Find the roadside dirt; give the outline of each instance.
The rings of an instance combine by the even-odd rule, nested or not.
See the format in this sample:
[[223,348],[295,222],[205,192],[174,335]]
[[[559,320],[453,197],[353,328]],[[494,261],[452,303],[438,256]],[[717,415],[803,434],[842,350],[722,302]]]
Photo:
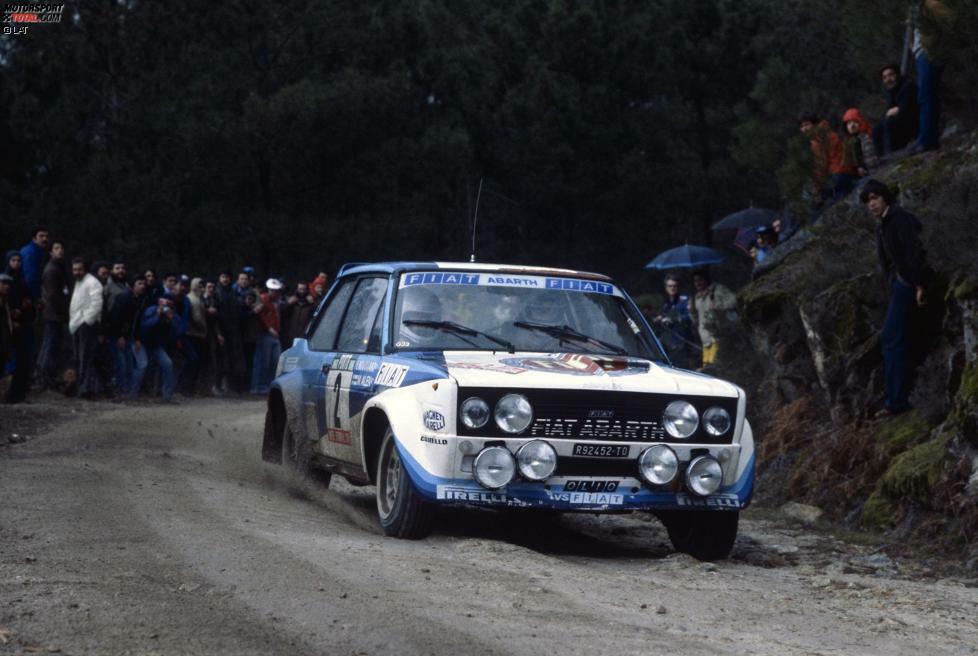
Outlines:
[[431,538],[411,543],[382,537],[374,519],[373,488],[355,488],[335,479],[329,491],[310,483],[289,484],[280,468],[260,462],[261,402],[193,401],[178,406],[86,404],[47,396],[21,410],[0,405],[0,438],[29,426],[27,441],[0,442],[0,654],[524,654],[548,652],[585,654],[978,654],[978,581],[944,576],[941,563],[894,557],[870,538],[847,539],[760,508],[746,511],[732,559],[709,565],[672,552],[664,529],[649,515],[569,515],[556,519],[471,510],[446,510]]

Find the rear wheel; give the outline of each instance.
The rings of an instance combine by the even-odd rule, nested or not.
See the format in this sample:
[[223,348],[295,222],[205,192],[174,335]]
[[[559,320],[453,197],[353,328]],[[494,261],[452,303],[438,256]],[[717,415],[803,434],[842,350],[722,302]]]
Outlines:
[[330,485],[331,473],[311,465],[311,449],[309,441],[295,436],[287,422],[283,431],[282,446],[282,464],[287,468],[291,479],[296,480],[308,478],[326,486]]
[[689,554],[700,560],[708,561],[725,559],[729,556],[737,536],[739,520],[739,511],[664,511],[658,515],[668,532],[671,543],[677,551]]
[[376,500],[380,524],[387,535],[407,539],[418,539],[427,536],[431,530],[435,509],[418,494],[405,470],[396,446],[392,430],[388,427],[383,438],[377,465]]

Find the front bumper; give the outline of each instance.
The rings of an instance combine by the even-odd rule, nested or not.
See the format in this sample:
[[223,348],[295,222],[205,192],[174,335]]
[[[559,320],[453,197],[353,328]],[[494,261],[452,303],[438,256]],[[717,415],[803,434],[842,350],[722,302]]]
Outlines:
[[[440,435],[428,443],[431,449],[449,449],[448,454],[440,450],[429,468],[420,462],[429,454],[422,452],[417,459],[399,443],[401,459],[417,491],[429,501],[440,504],[475,505],[552,509],[570,511],[609,511],[685,509],[739,510],[748,506],[753,493],[754,475],[754,453],[743,453],[739,444],[715,445],[669,444],[676,452],[681,463],[680,474],[667,488],[652,488],[638,477],[637,457],[651,444],[644,443],[604,442],[600,444],[629,446],[628,456],[623,458],[586,458],[573,456],[573,446],[582,441],[566,440],[547,440],[557,451],[559,460],[555,476],[541,482],[532,482],[517,478],[504,488],[489,490],[476,483],[471,472],[473,457],[487,445],[505,445],[513,454],[529,438],[496,438],[490,439]],[[685,465],[695,456],[708,454],[718,459],[724,470],[723,484],[715,494],[701,497],[686,491],[680,482]]]

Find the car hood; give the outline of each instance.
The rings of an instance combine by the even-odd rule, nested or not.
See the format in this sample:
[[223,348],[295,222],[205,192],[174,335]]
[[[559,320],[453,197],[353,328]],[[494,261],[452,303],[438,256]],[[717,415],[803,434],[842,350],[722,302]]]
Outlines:
[[447,372],[461,387],[502,387],[604,390],[734,397],[738,395],[736,387],[719,379],[634,357],[575,353],[525,353],[446,351],[444,355]]

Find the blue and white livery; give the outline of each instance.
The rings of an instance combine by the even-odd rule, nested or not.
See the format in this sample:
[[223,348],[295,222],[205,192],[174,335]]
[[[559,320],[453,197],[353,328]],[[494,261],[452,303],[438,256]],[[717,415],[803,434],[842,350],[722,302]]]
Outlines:
[[336,473],[356,484],[376,484],[379,521],[389,535],[416,539],[429,533],[437,506],[447,504],[594,512],[653,511],[664,522],[675,548],[705,559],[726,558],[735,541],[739,512],[751,501],[754,479],[754,443],[743,389],[724,381],[673,367],[634,302],[610,279],[599,274],[521,266],[434,262],[366,264],[344,267],[301,338],[282,354],[268,401],[262,458],[327,481]]

